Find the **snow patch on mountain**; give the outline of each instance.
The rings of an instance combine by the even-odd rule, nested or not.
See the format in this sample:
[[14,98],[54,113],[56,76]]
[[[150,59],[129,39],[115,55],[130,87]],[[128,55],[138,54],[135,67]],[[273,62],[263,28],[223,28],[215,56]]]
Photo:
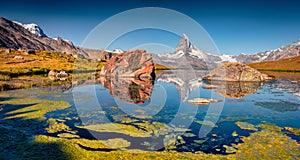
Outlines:
[[237,62],[236,58],[231,55],[221,55],[220,57],[223,62]]
[[124,51],[120,49],[113,49],[115,50],[110,51],[112,50],[103,50],[106,52],[120,54],[118,53],[123,53]]
[[19,22],[15,21],[12,21],[15,23],[22,26],[23,27],[27,30],[36,35],[42,37],[47,37],[47,36],[44,32],[38,25],[33,23],[27,24],[23,24]]

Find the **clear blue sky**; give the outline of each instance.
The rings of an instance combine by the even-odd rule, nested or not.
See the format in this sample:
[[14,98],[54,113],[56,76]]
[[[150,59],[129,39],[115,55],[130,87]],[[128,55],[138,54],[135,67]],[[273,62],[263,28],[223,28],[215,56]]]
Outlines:
[[[248,53],[253,53],[277,48],[283,45],[286,45],[295,41],[300,38],[300,13],[299,11],[300,1],[282,0],[283,1],[273,0],[267,0],[262,2],[259,0],[231,1],[194,1],[172,0],[111,0],[103,2],[95,2],[87,0],[81,1],[76,0],[70,1],[46,1],[34,0],[18,1],[10,0],[1,2],[0,16],[12,20],[19,21],[23,23],[36,23],[41,26],[45,32],[49,37],[55,37],[59,36],[65,39],[71,40],[76,45],[80,45],[89,32],[98,24],[108,18],[122,11],[139,7],[162,7],[172,9],[183,13],[191,17],[204,27],[211,36],[217,45],[221,53],[231,54]],[[160,32],[154,31],[148,32],[140,32],[135,34],[145,34],[150,38],[141,40],[146,43],[161,43],[161,38],[155,39]],[[173,40],[168,42],[170,46],[176,47],[179,37],[175,37]],[[115,46],[124,49],[132,47],[120,44]],[[135,38],[133,33],[131,37]]]

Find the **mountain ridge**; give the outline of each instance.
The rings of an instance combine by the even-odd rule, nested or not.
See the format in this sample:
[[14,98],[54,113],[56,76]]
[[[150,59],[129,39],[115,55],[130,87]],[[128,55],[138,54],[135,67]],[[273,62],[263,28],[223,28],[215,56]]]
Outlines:
[[60,52],[64,52],[68,54],[75,55],[80,55],[86,57],[89,55],[84,51],[78,47],[75,46],[71,43],[62,39],[60,37],[55,40],[44,35],[43,37],[41,33],[33,34],[37,31],[26,29],[20,22],[19,24],[11,21],[2,17],[0,17],[0,47],[2,47],[11,48],[16,50],[20,49],[25,50],[47,50]]
[[[224,54],[220,55],[215,55],[207,53],[199,49],[190,42],[187,35],[183,34],[174,52],[166,54],[158,55],[153,56],[157,63],[168,66],[180,68],[188,68],[190,67],[204,69],[208,69],[215,68],[219,64],[223,62],[240,62],[246,64],[254,63],[259,62],[274,61],[293,57],[300,56],[300,39],[288,45],[279,48],[274,50],[270,50],[263,52],[259,52],[255,54],[245,54],[241,53],[240,55],[228,55]],[[181,60],[189,64],[181,64]]]

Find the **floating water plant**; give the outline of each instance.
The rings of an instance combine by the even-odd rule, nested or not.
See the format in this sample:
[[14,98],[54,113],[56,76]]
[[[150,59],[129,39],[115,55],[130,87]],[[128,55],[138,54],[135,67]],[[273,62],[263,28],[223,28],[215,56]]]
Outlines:
[[289,137],[281,133],[273,131],[265,130],[262,131],[253,133],[248,137],[243,137],[241,141],[245,142],[234,146],[238,148],[236,155],[237,160],[238,159],[271,159],[269,160],[278,159],[299,159],[300,151],[299,149],[300,145],[297,141],[293,140]]
[[71,129],[70,127],[64,124],[64,122],[60,122],[56,119],[52,118],[49,118],[47,122],[48,123],[48,127],[45,130],[49,133],[54,133],[64,131],[70,131]]
[[43,99],[27,98],[15,98],[17,99],[13,99],[5,101],[0,102],[0,104],[22,105],[27,106],[25,107],[20,107],[20,109],[15,110],[5,113],[8,115],[6,119],[18,118],[31,119],[37,119],[41,121],[45,120],[45,119],[44,115],[48,112],[64,109],[68,108],[71,105],[67,102],[63,101],[47,100]]
[[242,129],[246,130],[250,130],[257,131],[257,128],[252,124],[245,122],[236,122],[235,124]]

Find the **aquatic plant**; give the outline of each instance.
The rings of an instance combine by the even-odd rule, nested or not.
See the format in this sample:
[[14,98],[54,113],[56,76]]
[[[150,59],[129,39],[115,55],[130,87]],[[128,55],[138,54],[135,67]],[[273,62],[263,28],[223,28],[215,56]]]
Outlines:
[[48,127],[44,129],[49,133],[55,133],[63,131],[70,131],[71,129],[70,127],[64,124],[64,122],[58,122],[58,120],[53,118],[49,118],[47,122],[48,123]]
[[234,147],[238,148],[238,149],[236,153],[236,158],[239,159],[264,159],[268,160],[279,159],[298,159],[300,155],[300,149],[299,151],[300,144],[296,142],[298,141],[293,140],[289,137],[281,133],[273,131],[265,130],[261,130],[263,131],[253,133],[248,137],[243,137],[242,140],[244,143],[239,144]]
[[217,125],[215,125],[215,123],[211,121],[203,121],[195,120],[195,122],[199,124],[213,127],[217,127]]
[[295,135],[300,136],[300,128],[284,127],[284,129],[291,133]]
[[252,124],[245,122],[236,122],[235,124],[242,129],[246,130],[250,130],[257,131],[257,128]]
[[28,119],[37,119],[41,121],[45,120],[45,119],[44,115],[48,112],[50,112],[56,110],[66,109],[66,108],[70,107],[70,103],[63,101],[59,101],[42,99],[28,98],[15,98],[17,99],[13,99],[5,101],[0,102],[0,104],[7,104],[20,105],[24,105],[27,107],[23,107],[6,113],[8,115],[5,119],[21,118]]
[[274,124],[267,123],[264,123],[257,125],[257,127],[263,129],[271,131],[280,132],[282,131],[282,128]]
[[140,129],[137,128],[131,125],[122,124],[114,123],[107,123],[105,124],[98,124],[83,126],[77,126],[78,128],[82,128],[92,130],[99,132],[111,132],[124,134],[129,135],[135,137],[151,137],[152,132],[145,132],[144,130]]
[[57,135],[58,137],[63,138],[73,139],[74,138],[80,138],[80,136],[75,134],[67,133],[61,133]]

